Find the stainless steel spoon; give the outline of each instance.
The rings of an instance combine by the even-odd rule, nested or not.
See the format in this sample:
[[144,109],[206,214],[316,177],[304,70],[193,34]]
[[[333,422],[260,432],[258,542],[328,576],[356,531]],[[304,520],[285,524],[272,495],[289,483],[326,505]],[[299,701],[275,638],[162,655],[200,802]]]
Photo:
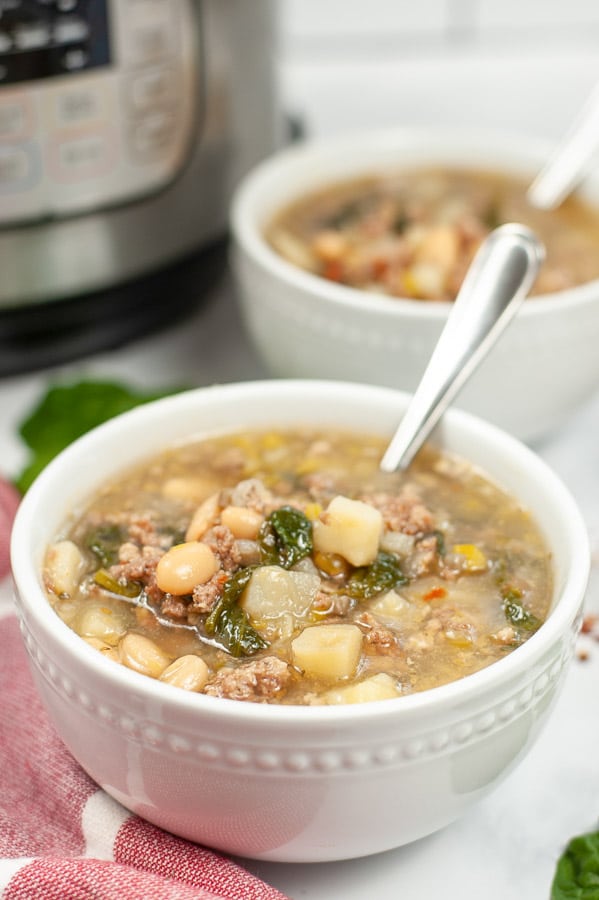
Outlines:
[[528,189],[526,196],[531,205],[540,209],[548,210],[557,207],[585,176],[594,155],[599,147],[599,84],[593,90],[580,112]]
[[494,230],[480,247],[468,271],[427,367],[404,416],[380,463],[381,470],[388,472],[407,467],[442,415],[491,348],[511,320],[532,286],[545,256],[544,246],[530,229],[520,224],[506,224]]

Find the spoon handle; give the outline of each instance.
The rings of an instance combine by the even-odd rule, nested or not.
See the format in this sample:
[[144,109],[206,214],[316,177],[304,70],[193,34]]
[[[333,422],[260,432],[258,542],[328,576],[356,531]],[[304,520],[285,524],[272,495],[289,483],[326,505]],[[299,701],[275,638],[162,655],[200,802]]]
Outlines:
[[599,145],[599,84],[592,92],[580,113],[562,140],[555,149],[528,189],[527,200],[531,205],[540,209],[549,210],[557,207],[585,176],[589,164]]
[[494,230],[480,247],[469,269],[420,383],[401,422],[380,463],[381,470],[389,472],[407,467],[444,412],[508,324],[534,283],[544,256],[544,246],[531,230],[519,224],[506,224]]

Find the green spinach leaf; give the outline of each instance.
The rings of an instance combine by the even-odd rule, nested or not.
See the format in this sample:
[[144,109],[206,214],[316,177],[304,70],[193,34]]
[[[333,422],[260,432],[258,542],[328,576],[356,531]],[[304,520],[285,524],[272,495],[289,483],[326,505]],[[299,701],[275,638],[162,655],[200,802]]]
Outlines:
[[528,611],[521,602],[522,596],[521,592],[513,587],[504,591],[502,596],[504,613],[508,622],[513,625],[516,629],[528,632],[534,632],[540,627],[541,621],[533,614]]
[[205,625],[206,632],[217,637],[222,644],[234,657],[249,656],[269,646],[268,642],[250,625],[246,613],[239,604],[239,598],[247,586],[256,566],[248,566],[230,577],[224,586],[223,593],[206,620]]
[[592,832],[574,838],[570,841],[557,865],[551,890],[551,900],[599,900],[599,832]]
[[140,583],[132,581],[121,581],[113,577],[109,572],[104,569],[99,569],[94,575],[94,582],[99,586],[113,594],[129,598],[135,598],[139,596],[143,589]]
[[156,392],[139,391],[118,383],[107,381],[91,381],[84,380],[71,384],[57,384],[50,387],[37,405],[20,425],[19,434],[30,450],[30,458],[26,466],[15,480],[16,486],[23,494],[44,467],[62,450],[80,436],[105,421],[136,406],[182,390],[178,388]]
[[93,529],[86,535],[85,544],[94,554],[102,567],[109,567],[118,561],[118,551],[120,546],[123,542],[123,531],[121,527],[115,524],[104,524]]
[[299,510],[290,506],[284,506],[272,512],[262,525],[259,536],[262,562],[267,565],[278,565],[284,568],[288,569],[305,557],[311,554],[313,548],[312,525],[308,518]]
[[391,590],[395,586],[406,584],[408,580],[407,576],[402,572],[398,558],[381,550],[372,564],[356,568],[349,578],[347,590],[350,596],[358,600],[368,599],[383,591]]

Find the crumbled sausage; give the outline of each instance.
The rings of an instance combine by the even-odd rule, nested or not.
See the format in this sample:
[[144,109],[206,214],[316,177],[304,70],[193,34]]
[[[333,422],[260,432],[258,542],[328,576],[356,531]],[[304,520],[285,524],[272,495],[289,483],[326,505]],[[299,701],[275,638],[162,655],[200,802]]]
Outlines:
[[186,619],[188,614],[188,602],[183,598],[174,596],[170,594],[166,594],[161,604],[161,612],[163,615],[173,619]]
[[193,590],[191,609],[196,613],[209,614],[222,594],[223,588],[229,576],[224,569],[220,569],[208,582],[196,585]]
[[207,532],[203,538],[203,542],[207,544],[219,560],[222,568],[227,572],[232,572],[239,568],[241,556],[235,537],[228,527],[221,525],[216,525]]
[[438,567],[439,557],[439,551],[437,537],[434,535],[428,535],[415,543],[413,552],[408,558],[404,566],[405,573],[411,578],[417,578],[426,575],[436,573]]
[[356,620],[356,624],[360,626],[364,632],[366,642],[379,654],[383,655],[392,654],[396,654],[398,646],[398,641],[396,635],[389,629],[380,624],[374,616],[368,612],[363,612]]
[[235,668],[229,667],[223,667],[206,686],[204,692],[211,696],[255,702],[266,702],[282,697],[292,678],[292,673],[288,664],[274,656],[268,656],[246,663]]
[[169,548],[172,544],[172,536],[159,532],[156,527],[150,515],[133,517],[128,524],[128,533],[130,541],[140,546],[148,546],[161,548],[165,550]]
[[154,574],[158,563],[163,554],[163,550],[155,546],[150,545],[139,548],[130,542],[121,545],[119,552],[120,562],[110,567],[110,572],[113,577],[130,581],[139,581],[146,584]]
[[434,517],[411,486],[407,484],[398,495],[379,493],[362,497],[363,500],[376,508],[381,512],[385,526],[389,530],[401,532],[410,535],[424,534],[434,529]]
[[272,510],[273,507],[277,505],[272,494],[265,486],[262,481],[256,478],[252,478],[241,481],[231,492],[230,497],[230,503],[235,506],[240,506],[250,508],[263,515]]

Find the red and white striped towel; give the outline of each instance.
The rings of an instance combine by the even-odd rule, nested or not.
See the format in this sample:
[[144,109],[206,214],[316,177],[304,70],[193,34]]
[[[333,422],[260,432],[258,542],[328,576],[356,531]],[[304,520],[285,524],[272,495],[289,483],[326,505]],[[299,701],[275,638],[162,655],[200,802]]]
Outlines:
[[58,738],[44,712],[33,685],[15,617],[11,612],[9,580],[3,577],[8,573],[8,537],[18,499],[12,488],[0,479],[0,899],[5,900],[190,900],[285,900],[283,895],[220,854],[169,834],[133,815],[105,793],[81,769]]

